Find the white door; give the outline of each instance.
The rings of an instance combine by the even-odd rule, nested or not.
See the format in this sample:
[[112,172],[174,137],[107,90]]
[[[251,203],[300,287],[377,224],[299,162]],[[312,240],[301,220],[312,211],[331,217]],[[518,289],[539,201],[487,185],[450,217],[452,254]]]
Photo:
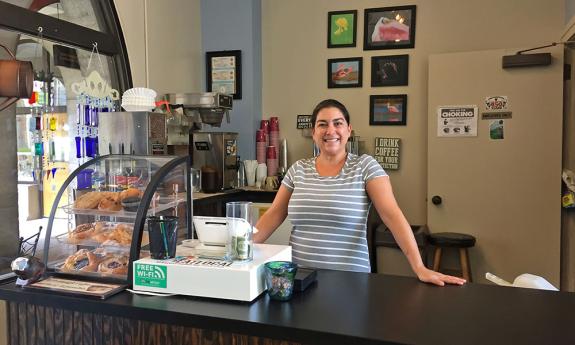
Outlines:
[[[428,222],[431,232],[459,232],[474,235],[478,241],[470,253],[472,276],[475,282],[485,282],[485,273],[490,272],[510,281],[522,273],[530,273],[542,276],[559,288],[560,258],[560,217],[562,122],[562,76],[563,64],[561,48],[553,51],[552,66],[505,69],[501,67],[502,56],[514,52],[499,50],[432,55],[429,59],[428,102]],[[473,105],[478,106],[477,137],[437,137],[437,112],[438,106]],[[492,120],[481,120],[481,113],[486,111],[485,98],[491,96],[507,96],[512,118],[503,121],[503,140],[490,139],[489,127]],[[432,203],[432,196],[441,196],[442,202],[438,206]],[[447,260],[448,266],[457,263],[453,258]]]

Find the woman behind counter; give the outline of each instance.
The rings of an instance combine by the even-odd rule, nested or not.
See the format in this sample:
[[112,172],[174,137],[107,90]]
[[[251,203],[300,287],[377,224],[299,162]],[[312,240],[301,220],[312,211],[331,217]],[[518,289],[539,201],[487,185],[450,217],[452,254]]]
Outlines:
[[412,231],[394,197],[389,177],[377,162],[369,155],[358,156],[346,152],[346,144],[351,134],[350,116],[344,105],[332,98],[318,103],[312,114],[313,132],[313,141],[321,149],[318,157],[299,160],[290,167],[269,210],[261,217],[256,226],[259,231],[254,237],[255,242],[264,242],[285,219],[288,214],[293,227],[290,239],[293,261],[299,265],[318,268],[365,272],[370,272],[370,265],[366,234],[366,227],[368,212],[372,201],[380,217],[389,228],[419,280],[442,286],[446,283],[463,285],[464,279],[443,274],[428,269],[424,266]]

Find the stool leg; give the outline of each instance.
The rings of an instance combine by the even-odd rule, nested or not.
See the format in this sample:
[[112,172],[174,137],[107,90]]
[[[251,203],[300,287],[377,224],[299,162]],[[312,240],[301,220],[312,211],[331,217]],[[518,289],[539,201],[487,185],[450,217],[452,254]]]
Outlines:
[[440,247],[436,247],[434,253],[433,265],[433,269],[434,271],[438,271],[439,269],[441,258],[442,252],[442,248]]
[[471,272],[470,268],[469,259],[467,248],[459,248],[460,258],[460,262],[462,270],[463,277],[467,282],[471,282]]

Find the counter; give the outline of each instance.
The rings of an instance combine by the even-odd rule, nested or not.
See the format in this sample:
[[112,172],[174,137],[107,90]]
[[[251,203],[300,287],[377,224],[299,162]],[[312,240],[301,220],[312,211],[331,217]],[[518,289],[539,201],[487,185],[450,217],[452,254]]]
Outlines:
[[8,301],[9,338],[11,344],[104,344],[185,344],[280,344],[279,340],[287,340],[286,344],[534,344],[575,344],[575,295],[571,293],[500,287],[488,285],[468,284],[462,287],[457,286],[437,287],[421,283],[413,278],[372,274],[331,271],[319,271],[317,283],[288,302],[271,301],[265,294],[251,303],[247,303],[188,297],[156,297],[133,295],[128,292],[123,292],[104,301],[31,291],[14,287],[13,283],[0,286],[0,298]]
[[225,205],[227,202],[238,201],[249,201],[259,203],[271,203],[275,197],[277,190],[270,191],[266,190],[258,189],[254,187],[245,187],[241,189],[226,190],[225,192],[211,193],[193,193],[193,215],[210,216],[225,216]]

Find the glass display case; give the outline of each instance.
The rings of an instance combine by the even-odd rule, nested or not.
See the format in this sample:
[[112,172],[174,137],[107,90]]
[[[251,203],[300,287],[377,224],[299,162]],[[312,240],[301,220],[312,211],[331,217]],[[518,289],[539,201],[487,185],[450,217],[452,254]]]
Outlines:
[[191,217],[190,213],[191,193],[188,183],[189,169],[189,157],[162,156],[106,155],[94,159],[82,165],[70,174],[63,184],[57,195],[50,214],[44,247],[44,260],[48,275],[65,276],[82,279],[87,278],[101,282],[109,282],[130,284],[131,278],[132,261],[149,256],[146,216],[176,216],[178,220],[178,238],[191,238]]

